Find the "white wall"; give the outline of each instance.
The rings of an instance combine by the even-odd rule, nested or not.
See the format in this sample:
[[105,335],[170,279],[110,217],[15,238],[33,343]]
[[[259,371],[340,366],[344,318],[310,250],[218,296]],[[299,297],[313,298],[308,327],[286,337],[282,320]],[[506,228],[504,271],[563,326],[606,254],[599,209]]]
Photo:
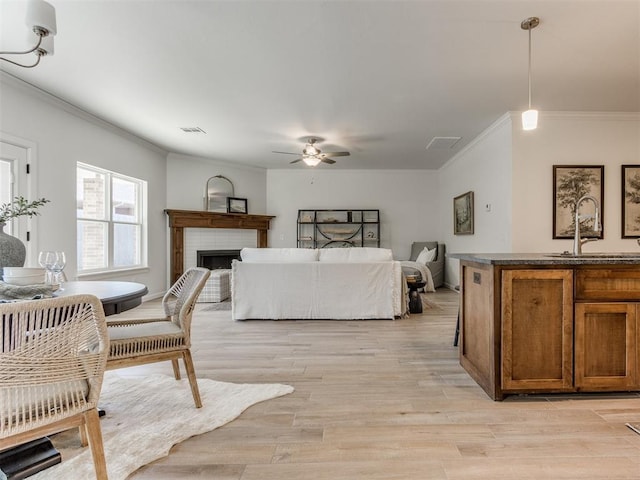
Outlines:
[[[83,162],[148,181],[149,221],[149,270],[130,274],[120,274],[108,278],[145,283],[151,295],[165,291],[167,280],[166,254],[165,191],[165,153],[147,143],[87,115],[74,108],[5,75],[0,75],[0,95],[2,106],[0,110],[0,132],[36,144],[38,170],[35,196],[50,199],[50,203],[41,208],[36,230],[32,232],[40,250],[62,250],[67,253],[68,261],[65,271],[71,280],[76,277],[76,162]],[[37,264],[37,258],[31,258],[26,260],[30,264]]]
[[[584,251],[639,251],[635,239],[621,239],[621,164],[640,164],[640,115],[625,113],[540,113],[538,129],[524,133],[515,118],[513,124],[513,252],[561,252],[565,250],[572,250],[573,244],[569,239],[552,239],[553,189],[553,165],[604,165],[604,239],[585,244]],[[587,204],[586,209],[593,208]]]
[[[511,232],[512,217],[511,200],[512,193],[511,180],[512,171],[511,164],[511,138],[512,132],[510,115],[504,115],[438,171],[439,193],[439,203],[445,207],[440,209],[441,238],[446,245],[447,253],[473,253],[510,252],[512,239]],[[474,191],[474,235],[453,235],[453,198],[469,191]],[[445,280],[449,286],[459,285],[459,260],[448,258],[446,263]],[[490,212],[486,208],[486,204],[490,204]]]
[[296,247],[296,222],[298,209],[379,209],[381,222],[381,247],[392,249],[395,258],[408,260],[412,241],[442,240],[437,219],[443,206],[438,204],[438,172],[419,170],[351,170],[308,169],[296,170],[268,170],[267,175],[267,212],[275,216],[269,234],[269,245],[276,247]]
[[228,178],[234,184],[234,197],[247,198],[248,214],[267,214],[266,207],[266,169],[233,165],[224,162],[198,157],[172,153],[167,156],[167,175],[166,190],[167,198],[166,202],[168,209],[203,210],[206,184],[209,178],[216,175],[222,175]]

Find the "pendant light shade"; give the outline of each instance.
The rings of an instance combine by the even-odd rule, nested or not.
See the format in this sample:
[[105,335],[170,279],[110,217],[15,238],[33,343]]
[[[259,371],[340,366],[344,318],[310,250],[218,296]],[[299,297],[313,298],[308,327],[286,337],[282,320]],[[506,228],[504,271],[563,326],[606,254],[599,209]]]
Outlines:
[[322,161],[316,156],[314,156],[304,155],[303,158],[304,163],[312,167],[317,165]]
[[28,0],[27,5],[25,22],[28,27],[34,31],[40,30],[46,32],[43,36],[50,35],[56,35],[57,31],[55,8],[50,4],[42,0]]
[[539,17],[530,17],[521,22],[521,28],[528,31],[528,106],[528,110],[522,113],[522,124],[523,130],[532,130],[537,128],[538,112],[536,109],[532,109],[531,104],[531,30],[539,25]]
[[523,130],[533,130],[537,128],[538,116],[538,111],[534,109],[530,109],[522,113],[522,126]]
[[28,27],[29,45],[36,44],[27,50],[21,51],[0,51],[0,55],[8,55],[11,57],[31,54],[35,54],[35,62],[30,64],[20,63],[17,58],[13,59],[0,56],[0,61],[5,61],[14,65],[26,68],[32,68],[38,65],[43,56],[52,55],[54,51],[53,42],[53,38],[57,32],[55,8],[50,4],[42,0],[27,0],[26,5],[26,13],[25,22]]

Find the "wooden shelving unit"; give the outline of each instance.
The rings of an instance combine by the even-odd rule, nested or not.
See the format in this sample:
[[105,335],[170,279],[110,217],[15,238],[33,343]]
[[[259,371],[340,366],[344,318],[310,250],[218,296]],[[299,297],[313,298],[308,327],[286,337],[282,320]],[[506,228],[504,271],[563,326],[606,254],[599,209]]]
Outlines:
[[302,248],[362,247],[366,246],[375,247],[380,247],[380,219],[379,210],[346,209],[342,210],[331,209],[333,210],[299,210],[297,220],[297,247]]

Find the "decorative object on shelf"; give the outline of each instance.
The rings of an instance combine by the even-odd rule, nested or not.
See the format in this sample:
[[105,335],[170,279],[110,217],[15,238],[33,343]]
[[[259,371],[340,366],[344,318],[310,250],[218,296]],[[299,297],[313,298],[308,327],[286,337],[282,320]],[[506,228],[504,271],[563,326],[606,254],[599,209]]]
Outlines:
[[0,206],[0,274],[3,274],[3,267],[23,267],[26,256],[26,248],[23,242],[18,238],[4,232],[4,228],[7,222],[11,220],[22,216],[26,216],[30,218],[39,214],[37,209],[50,201],[44,198],[29,202],[23,196],[16,196],[12,202],[6,203]]
[[465,235],[474,233],[474,196],[473,191],[469,191],[454,198],[453,205],[454,235]]
[[622,223],[622,238],[640,238],[640,165],[622,165],[621,180],[622,178],[622,186],[621,190],[622,196],[621,201]]
[[235,213],[246,214],[248,213],[247,204],[247,199],[245,198],[227,197],[227,213]]
[[298,227],[297,244],[299,248],[367,247],[380,247],[380,233],[379,210],[298,210]]
[[600,206],[600,222],[602,226],[598,232],[594,232],[594,216],[581,216],[580,227],[581,238],[603,238],[604,218],[604,166],[589,165],[585,166],[575,165],[553,165],[553,239],[573,239],[575,234],[576,200],[586,195],[591,195],[597,200]]
[[35,63],[28,65],[23,64],[11,59],[0,57],[0,60],[25,68],[32,68],[38,65],[42,57],[48,55],[53,55],[54,51],[54,37],[57,33],[55,9],[52,5],[42,0],[28,0],[26,7],[26,15],[25,22],[35,35],[34,42],[37,40],[36,45],[25,51],[0,51],[0,55],[25,55],[33,53],[37,56]]
[[204,211],[227,213],[227,197],[234,197],[234,186],[230,179],[222,175],[217,175],[209,178],[206,183],[204,201]]
[[537,128],[538,112],[536,109],[532,109],[531,104],[531,31],[539,25],[540,21],[538,17],[530,17],[522,21],[521,28],[528,31],[528,110],[522,113],[522,122],[523,130],[533,130]]

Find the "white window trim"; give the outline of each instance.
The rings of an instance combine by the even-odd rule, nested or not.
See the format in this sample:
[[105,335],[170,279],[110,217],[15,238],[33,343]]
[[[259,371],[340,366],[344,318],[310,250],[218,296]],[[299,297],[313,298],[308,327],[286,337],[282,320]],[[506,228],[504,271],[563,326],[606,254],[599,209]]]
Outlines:
[[[81,168],[103,174],[108,178],[105,195],[108,202],[106,214],[106,220],[79,217],[76,213],[76,226],[80,220],[103,222],[108,225],[107,231],[108,255],[106,268],[88,269],[80,270],[80,265],[78,265],[77,277],[80,278],[109,276],[109,274],[117,274],[148,271],[148,226],[147,181],[81,162],[76,162],[76,169]],[[140,225],[140,264],[117,268],[113,266],[113,224]],[[112,202],[111,191],[114,177],[135,183],[138,185],[139,223],[124,222],[112,220]]]

